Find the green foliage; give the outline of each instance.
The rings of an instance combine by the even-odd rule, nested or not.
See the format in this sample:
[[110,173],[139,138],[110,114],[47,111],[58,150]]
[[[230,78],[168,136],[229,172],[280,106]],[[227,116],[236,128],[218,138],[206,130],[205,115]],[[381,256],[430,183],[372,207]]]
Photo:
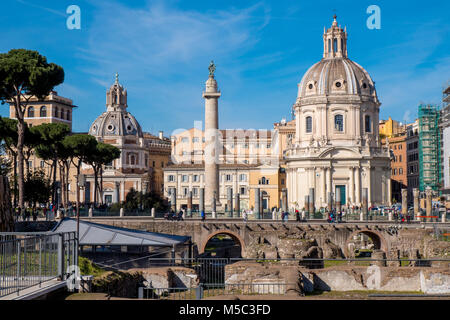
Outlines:
[[81,162],[90,163],[91,157],[96,151],[97,144],[97,140],[93,136],[86,134],[74,134],[76,135],[71,135],[64,138],[63,143],[64,147],[70,150],[72,150],[74,158],[77,158],[79,161],[79,163],[74,163],[77,167]]
[[78,259],[78,263],[80,270],[81,275],[92,275],[95,277],[102,275],[105,271],[105,270],[99,267],[90,260],[84,257],[79,256]]
[[25,49],[13,49],[6,53],[0,54],[0,100],[4,101],[12,99],[19,94],[30,94],[42,98],[48,94],[54,87],[60,84],[64,81],[64,72],[63,68],[53,63],[48,63],[46,57],[39,54],[39,52]]
[[102,142],[98,142],[96,146],[96,152],[91,155],[91,158],[92,162],[102,165],[103,165],[107,164],[116,159],[120,157],[121,152],[118,148],[112,145],[103,143]]
[[127,195],[125,202],[123,206],[126,211],[131,211],[141,209],[147,210],[153,208],[157,211],[167,210],[167,205],[163,199],[157,194],[153,192],[145,193],[141,192],[131,189]]
[[32,203],[47,203],[49,200],[51,194],[52,186],[49,180],[45,176],[44,171],[39,170],[32,173],[28,174],[24,184],[25,192],[25,201]]
[[70,133],[70,129],[68,125],[59,123],[46,123],[31,128],[30,131],[37,137],[39,142],[35,149],[37,156],[44,160],[56,160],[61,157],[67,158],[69,150],[64,147],[63,141],[66,136]]
[[110,208],[109,210],[113,212],[114,211],[120,211],[121,207],[122,209],[122,204],[120,203],[116,203],[118,202],[111,204]]

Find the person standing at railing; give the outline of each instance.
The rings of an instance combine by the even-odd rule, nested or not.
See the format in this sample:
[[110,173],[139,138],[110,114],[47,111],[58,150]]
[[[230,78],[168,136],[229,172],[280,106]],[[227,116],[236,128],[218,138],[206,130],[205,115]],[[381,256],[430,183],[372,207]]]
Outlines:
[[296,217],[296,221],[298,222],[302,221],[300,219],[300,214],[298,210],[296,208],[295,213]]
[[201,221],[205,221],[205,213],[203,209],[201,212]]

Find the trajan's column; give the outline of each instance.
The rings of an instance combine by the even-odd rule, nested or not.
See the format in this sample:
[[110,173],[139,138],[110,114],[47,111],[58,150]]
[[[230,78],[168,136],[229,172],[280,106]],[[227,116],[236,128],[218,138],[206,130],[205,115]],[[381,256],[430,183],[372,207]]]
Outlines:
[[205,211],[213,211],[213,198],[216,197],[216,206],[220,207],[219,198],[219,163],[220,145],[218,125],[218,100],[221,95],[220,91],[218,90],[217,83],[214,77],[215,66],[212,60],[209,66],[209,77],[206,83],[206,89],[203,93],[203,97],[205,100],[205,152],[204,156],[205,164]]

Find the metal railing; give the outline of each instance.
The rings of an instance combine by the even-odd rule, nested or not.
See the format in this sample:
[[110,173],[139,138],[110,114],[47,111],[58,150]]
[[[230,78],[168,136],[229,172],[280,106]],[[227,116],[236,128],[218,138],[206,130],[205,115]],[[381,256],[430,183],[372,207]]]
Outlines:
[[372,265],[398,267],[428,267],[439,266],[445,268],[450,268],[450,259],[439,259],[435,258],[415,259],[406,258],[392,259],[357,258],[326,259],[314,258],[294,259],[238,258],[149,258],[148,268],[157,267],[184,267],[192,269],[198,277],[196,281],[185,284],[178,282],[178,284],[170,283],[168,287],[154,286],[150,282],[147,287],[139,288],[138,297],[142,299],[159,299],[182,300],[200,299],[208,297],[227,295],[259,295],[264,294],[281,295],[286,294],[288,290],[296,290],[298,283],[288,283],[281,279],[263,279],[252,281],[251,283],[235,280],[226,279],[225,266],[240,262],[254,262],[269,266],[300,266],[311,269],[319,269],[345,265],[353,267],[368,267]]
[[281,282],[277,283],[273,282],[269,282],[265,283],[237,283],[220,285],[218,284],[199,284],[198,286],[189,288],[166,288],[140,287],[138,290],[138,299],[173,300],[198,300],[209,297],[233,295],[282,295],[286,294],[289,288],[294,288],[298,285],[295,283],[291,283]]
[[77,254],[78,244],[75,232],[59,233],[38,233],[32,234],[11,232],[13,233],[0,233],[0,297],[15,293],[19,295],[21,290],[37,285],[41,286],[44,282],[55,279],[66,280],[68,276],[67,271],[68,267],[72,265],[78,265],[77,260]]

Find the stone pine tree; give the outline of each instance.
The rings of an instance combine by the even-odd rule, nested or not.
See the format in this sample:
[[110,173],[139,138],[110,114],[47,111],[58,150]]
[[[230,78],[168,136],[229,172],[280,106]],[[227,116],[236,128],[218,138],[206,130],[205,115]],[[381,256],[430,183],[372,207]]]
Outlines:
[[17,120],[6,118],[2,118],[0,122],[0,132],[1,130],[0,138],[3,145],[4,149],[9,155],[12,160],[13,174],[12,179],[12,183],[13,187],[12,190],[14,199],[13,203],[16,208],[17,204],[17,166],[15,165],[17,162],[17,152],[16,148],[17,142]]
[[[98,194],[102,195],[103,189],[103,166],[107,164],[120,157],[120,149],[112,145],[99,142],[96,147],[96,151],[90,156],[90,164],[93,168],[94,172],[94,204],[97,205],[97,196]],[[99,181],[99,175],[100,177],[100,184]]]
[[86,134],[74,134],[76,135],[67,136],[63,141],[65,148],[72,150],[72,164],[76,167],[77,171],[76,182],[76,200],[77,216],[79,213],[79,203],[80,199],[79,188],[79,179],[81,171],[81,167],[83,162],[87,164],[92,162],[92,155],[96,153],[97,141],[93,136]]
[[63,68],[53,63],[48,63],[46,58],[35,51],[23,49],[13,49],[6,53],[0,53],[0,99],[2,103],[9,102],[14,106],[15,116],[18,121],[17,131],[18,133],[17,149],[18,171],[18,178],[19,208],[24,209],[24,158],[23,151],[25,135],[25,128],[24,115],[26,107],[33,96],[42,99],[49,94],[54,87],[60,84],[64,81],[64,72]]
[[[14,231],[14,221],[13,212],[11,206],[10,188],[6,173],[2,170],[0,173],[0,232],[10,232]],[[0,140],[4,137],[6,133],[4,123],[2,118],[0,116]]]
[[[39,144],[35,147],[36,155],[48,163],[51,168],[50,176],[52,183],[52,200],[53,204],[56,204],[56,199],[57,195],[56,190],[56,182],[58,162],[60,156],[61,146],[66,136],[70,133],[70,129],[68,125],[59,123],[50,123],[46,124],[42,124],[31,128],[31,130],[35,135],[39,137]],[[61,184],[64,182],[64,177],[60,176]]]

